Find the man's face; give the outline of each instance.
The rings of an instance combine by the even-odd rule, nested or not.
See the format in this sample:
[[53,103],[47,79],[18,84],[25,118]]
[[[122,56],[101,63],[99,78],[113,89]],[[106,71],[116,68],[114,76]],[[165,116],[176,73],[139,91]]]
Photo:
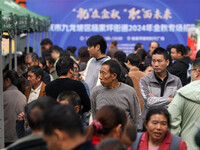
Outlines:
[[105,87],[109,88],[111,86],[114,79],[113,77],[113,73],[112,75],[109,70],[109,66],[107,65],[102,65],[101,69],[100,70],[100,77],[99,77],[101,84]]
[[99,45],[94,46],[96,47],[93,46],[89,46],[88,49],[89,53],[91,57],[95,57],[96,58],[98,54],[98,51],[100,51],[100,49]]
[[175,48],[171,48],[171,56],[172,60],[179,60],[181,56],[181,52],[178,53],[176,49]]
[[153,52],[158,46],[159,45],[155,42],[152,42],[149,47],[149,53],[151,56]]
[[39,65],[37,61],[35,62],[33,62],[31,57],[25,57],[25,63],[28,68],[35,65]]
[[51,57],[55,60],[56,60],[60,57],[60,53],[56,52],[57,51],[52,51],[51,53]]
[[48,150],[61,150],[61,146],[60,141],[54,133],[51,135],[45,135],[44,133],[44,140],[45,140],[47,144]]
[[36,77],[36,76],[33,72],[29,71],[28,74],[27,79],[30,85],[33,87],[41,83],[41,76]]
[[169,64],[169,60],[165,60],[164,55],[160,54],[154,54],[152,57],[152,66],[156,74],[157,73],[161,73],[165,72],[167,67]]
[[41,47],[42,51],[43,52],[50,49],[51,45],[50,44],[49,44],[42,45],[42,49]]
[[195,81],[196,80],[197,70],[198,69],[196,69],[192,66],[190,70],[191,81]]

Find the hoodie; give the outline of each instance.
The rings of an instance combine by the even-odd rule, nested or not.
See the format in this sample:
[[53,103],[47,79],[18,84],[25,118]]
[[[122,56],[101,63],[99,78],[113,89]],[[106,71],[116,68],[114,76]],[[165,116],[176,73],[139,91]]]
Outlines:
[[195,125],[195,121],[199,126],[200,124],[200,80],[195,80],[197,81],[194,81],[182,88],[177,91],[177,94],[169,106],[168,110],[171,115],[171,133],[181,137],[183,141],[185,141],[189,150],[199,150],[199,149],[195,143],[194,137],[196,134],[198,130],[196,126]]

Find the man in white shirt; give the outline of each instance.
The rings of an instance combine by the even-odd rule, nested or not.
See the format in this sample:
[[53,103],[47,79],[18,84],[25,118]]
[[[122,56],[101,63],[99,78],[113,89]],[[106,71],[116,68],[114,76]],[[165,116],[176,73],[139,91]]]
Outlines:
[[46,95],[45,90],[46,83],[45,85],[42,81],[43,74],[43,70],[38,66],[32,66],[28,68],[28,74],[27,79],[29,83],[30,86],[27,86],[25,90],[25,95],[27,99],[28,104],[29,103],[34,100],[38,99],[38,98]]

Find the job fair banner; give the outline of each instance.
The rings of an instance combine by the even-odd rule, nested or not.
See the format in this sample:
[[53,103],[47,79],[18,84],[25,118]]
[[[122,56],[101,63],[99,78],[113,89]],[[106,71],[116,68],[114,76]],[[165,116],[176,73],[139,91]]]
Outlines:
[[58,45],[65,49],[69,46],[76,46],[78,49],[82,46],[86,46],[86,42],[89,37],[96,34],[102,35],[106,39],[108,46],[112,40],[118,40],[118,48],[124,51],[128,54],[134,51],[134,47],[136,43],[142,43],[147,51],[151,41],[157,41],[162,47],[166,48],[168,44],[187,44],[187,38],[188,28],[194,27],[195,19],[200,19],[200,9],[198,8],[200,5],[200,0],[133,0],[41,0],[27,0],[27,8],[41,15],[51,16],[52,22],[50,29],[52,33],[52,40],[55,45]]

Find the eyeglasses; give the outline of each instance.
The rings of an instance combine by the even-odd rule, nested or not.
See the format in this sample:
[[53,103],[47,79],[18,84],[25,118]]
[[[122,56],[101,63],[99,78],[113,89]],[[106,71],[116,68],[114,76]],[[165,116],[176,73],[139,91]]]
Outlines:
[[188,72],[190,75],[192,70],[198,70],[196,69],[192,69],[188,70]]

